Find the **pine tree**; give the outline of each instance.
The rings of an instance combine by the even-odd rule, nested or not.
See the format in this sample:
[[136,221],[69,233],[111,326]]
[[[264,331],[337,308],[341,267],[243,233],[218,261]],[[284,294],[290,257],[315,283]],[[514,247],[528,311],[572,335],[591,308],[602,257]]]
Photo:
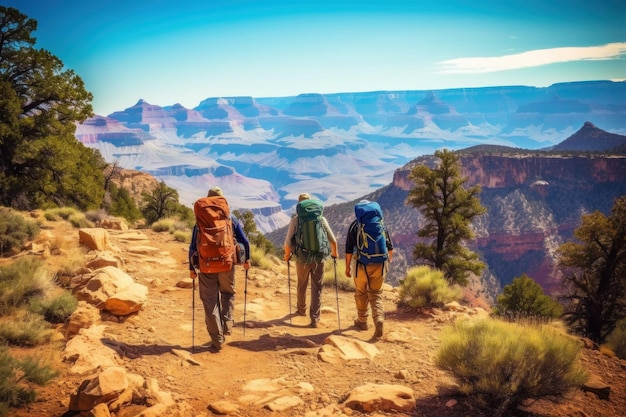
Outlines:
[[0,204],[22,209],[64,205],[83,209],[98,208],[104,195],[102,170],[105,164],[99,153],[84,146],[75,139],[75,123],[83,121],[92,114],[92,95],[85,90],[83,82],[72,70],[64,69],[63,63],[48,51],[34,48],[35,40],[31,33],[37,29],[37,22],[20,13],[17,9],[0,6]]
[[469,273],[480,274],[484,268],[484,264],[478,259],[478,255],[463,246],[464,242],[474,237],[470,224],[474,218],[486,212],[486,208],[481,205],[478,195],[481,190],[479,185],[468,188],[463,187],[468,178],[462,178],[457,156],[451,151],[445,149],[434,153],[440,161],[438,166],[432,169],[424,165],[418,165],[412,169],[409,178],[415,183],[415,187],[410,191],[407,201],[421,212],[424,218],[424,222],[417,235],[423,240],[415,246],[413,254],[416,259],[443,271],[449,282],[467,286]]
[[582,223],[574,232],[574,237],[578,240],[567,242],[558,248],[559,264],[564,274],[566,309],[566,321],[577,330],[598,343],[602,343],[615,328],[618,321],[626,317],[626,195],[615,200],[610,217],[598,211],[582,216]]

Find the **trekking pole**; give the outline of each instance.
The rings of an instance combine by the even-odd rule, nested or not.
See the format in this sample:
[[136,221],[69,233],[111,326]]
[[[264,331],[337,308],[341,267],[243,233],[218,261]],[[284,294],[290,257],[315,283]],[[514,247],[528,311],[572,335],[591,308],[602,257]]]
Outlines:
[[288,274],[288,286],[289,306],[289,316],[290,326],[292,325],[291,310],[292,312],[291,299],[291,288],[290,269],[290,264],[289,260],[287,260]]
[[247,296],[247,291],[248,273],[248,269],[245,269],[245,274],[244,293],[244,310],[243,329],[243,336],[245,339],[246,321],[246,316]]
[[338,295],[338,291],[337,270],[337,262],[336,258],[333,258],[334,268],[335,287],[336,291],[337,312],[338,322],[338,328],[341,332],[340,317],[339,302]]
[[195,353],[195,299],[196,279],[192,279],[192,353]]

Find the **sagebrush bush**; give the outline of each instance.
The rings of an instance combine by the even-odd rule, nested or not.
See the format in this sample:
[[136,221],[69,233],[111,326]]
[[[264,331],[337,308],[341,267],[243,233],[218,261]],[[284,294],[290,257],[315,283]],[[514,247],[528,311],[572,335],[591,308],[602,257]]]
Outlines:
[[[345,277],[345,259],[336,259],[336,272],[337,288],[346,291],[354,290],[354,281],[352,277]],[[324,268],[323,285],[329,287],[335,287],[335,266],[333,258],[328,258],[325,262]]]
[[173,232],[173,236],[176,241],[189,244],[191,241],[192,234],[191,231],[183,231],[177,230]]
[[260,248],[253,244],[250,244],[250,261],[251,265],[263,269],[270,269],[275,262],[276,261],[272,259],[272,255],[267,254],[263,248]]
[[31,297],[38,295],[42,295],[51,285],[51,280],[41,261],[34,257],[24,257],[18,259],[8,266],[0,267],[0,315],[6,314],[16,308],[28,303]]
[[617,322],[616,327],[607,338],[606,343],[610,348],[618,357],[622,359],[626,359],[626,318],[625,318]]
[[58,372],[48,365],[41,362],[40,360],[29,357],[20,360],[15,358],[10,355],[6,347],[0,345],[0,416],[6,416],[12,407],[19,407],[34,402],[37,398],[37,392],[31,387],[24,383],[29,382],[39,385],[45,385],[58,375]]
[[43,316],[29,312],[24,312],[11,316],[11,320],[6,320],[0,321],[0,343],[20,346],[35,346],[49,341],[51,335],[50,328],[50,324],[44,320]]
[[79,211],[73,208],[67,207],[59,207],[57,208],[47,209],[44,213],[44,217],[49,221],[69,220],[71,216],[79,213]]
[[31,240],[40,232],[39,227],[35,221],[25,219],[22,215],[8,208],[0,207],[0,257],[11,255],[20,250],[23,245],[26,241]]
[[461,296],[461,290],[456,286],[451,286],[445,278],[441,271],[423,265],[410,268],[407,272],[406,277],[401,281],[398,305],[407,306],[414,308],[431,307],[438,307],[450,302],[460,300]]
[[50,298],[37,297],[31,300],[30,307],[30,311],[42,315],[49,323],[62,323],[66,322],[71,314],[76,310],[78,303],[77,298],[69,291],[63,291],[59,294]]
[[73,227],[78,228],[89,228],[94,227],[94,224],[88,220],[84,213],[78,212],[77,212],[73,214],[67,219]]
[[495,416],[511,415],[526,399],[556,398],[561,396],[570,389],[580,386],[587,377],[577,359],[582,344],[549,326],[533,326],[516,324],[493,319],[459,321],[443,330],[441,336],[441,346],[436,355],[436,365],[442,369],[449,371],[457,378],[461,392],[468,396],[469,401],[492,410]]

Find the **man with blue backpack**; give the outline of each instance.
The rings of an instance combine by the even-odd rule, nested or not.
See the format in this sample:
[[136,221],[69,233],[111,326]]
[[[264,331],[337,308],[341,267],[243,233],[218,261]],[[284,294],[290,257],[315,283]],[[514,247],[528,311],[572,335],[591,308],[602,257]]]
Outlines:
[[384,225],[382,209],[378,203],[364,200],[355,205],[355,219],[350,226],[347,233],[345,250],[346,256],[346,276],[351,277],[352,262],[353,256],[356,257],[356,270],[353,278],[355,286],[355,300],[358,317],[353,324],[360,330],[368,330],[368,303],[371,308],[375,330],[374,337],[379,338],[383,336],[384,310],[382,296],[382,289],[388,266],[392,259],[393,245],[388,232]]
[[314,328],[318,327],[321,311],[321,296],[323,284],[324,266],[325,260],[330,256],[337,259],[338,253],[336,239],[326,219],[323,215],[323,204],[320,200],[312,198],[308,193],[302,193],[299,197],[295,215],[291,219],[284,244],[284,259],[288,263],[293,252],[296,257],[297,289],[297,315],[306,316],[306,294],[310,276],[311,290],[311,299],[309,314],[311,319],[310,326]]

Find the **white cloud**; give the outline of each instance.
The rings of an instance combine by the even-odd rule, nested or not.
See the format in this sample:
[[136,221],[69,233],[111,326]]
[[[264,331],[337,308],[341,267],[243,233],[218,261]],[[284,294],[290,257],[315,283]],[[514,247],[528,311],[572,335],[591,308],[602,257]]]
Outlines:
[[599,46],[581,47],[567,47],[533,50],[515,54],[492,57],[476,57],[458,58],[439,62],[442,68],[438,73],[449,74],[485,73],[533,67],[557,63],[581,61],[610,60],[624,58],[626,54],[626,42],[617,42]]

